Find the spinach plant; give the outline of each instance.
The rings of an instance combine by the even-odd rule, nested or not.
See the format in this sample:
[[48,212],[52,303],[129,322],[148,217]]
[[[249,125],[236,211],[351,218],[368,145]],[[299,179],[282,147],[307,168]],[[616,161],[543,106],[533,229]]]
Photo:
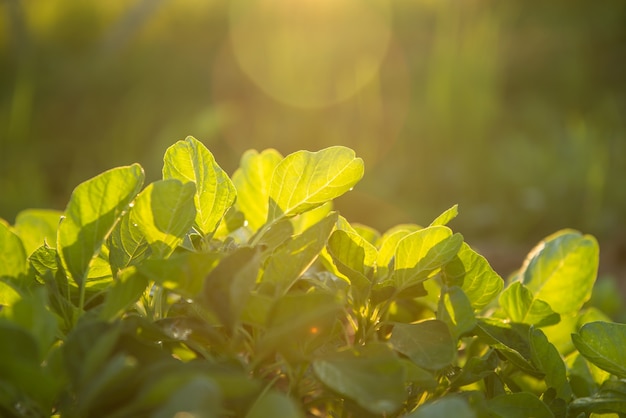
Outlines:
[[596,277],[599,252],[596,239],[573,230],[562,230],[546,238],[532,250],[517,273],[505,280],[447,224],[458,214],[454,205],[425,227],[406,223],[381,233],[369,227],[349,222],[333,209],[331,200],[351,190],[364,174],[364,163],[349,148],[334,146],[317,152],[299,151],[284,157],[275,150],[247,151],[231,179],[202,143],[190,137],[171,146],[164,155],[163,178],[144,187],[144,171],[138,164],[109,170],[77,186],[63,213],[51,210],[24,210],[11,225],[0,221],[0,412],[1,416],[118,417],[308,417],[580,417],[603,413],[626,415],[626,325],[611,322],[600,310],[587,306]]

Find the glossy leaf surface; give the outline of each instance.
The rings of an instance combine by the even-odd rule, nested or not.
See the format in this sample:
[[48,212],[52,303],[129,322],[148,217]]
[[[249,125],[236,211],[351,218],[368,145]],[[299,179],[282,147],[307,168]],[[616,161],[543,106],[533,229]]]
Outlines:
[[598,321],[585,324],[576,334],[572,334],[572,339],[576,347],[585,358],[597,366],[621,378],[626,378],[626,349],[626,324],[622,324]]

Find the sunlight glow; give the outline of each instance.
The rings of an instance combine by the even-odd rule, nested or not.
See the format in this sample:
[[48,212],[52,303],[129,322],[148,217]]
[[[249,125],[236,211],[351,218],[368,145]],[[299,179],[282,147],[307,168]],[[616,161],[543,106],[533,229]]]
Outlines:
[[386,52],[391,35],[389,6],[386,0],[371,1],[357,0],[308,0],[295,2],[291,0],[237,0],[232,3],[230,18],[230,38],[236,58],[242,70],[267,94],[284,103],[301,107],[321,107],[344,100],[352,96],[375,77]]

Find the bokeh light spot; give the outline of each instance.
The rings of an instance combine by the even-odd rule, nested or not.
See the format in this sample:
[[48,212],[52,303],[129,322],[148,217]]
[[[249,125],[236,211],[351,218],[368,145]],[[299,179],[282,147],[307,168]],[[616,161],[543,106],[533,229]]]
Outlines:
[[389,3],[385,0],[372,1],[362,0],[237,0],[232,3],[230,15],[230,38],[237,61],[242,69],[265,93],[286,104],[302,107],[321,107],[347,99],[356,93],[376,75],[386,52],[391,35]]

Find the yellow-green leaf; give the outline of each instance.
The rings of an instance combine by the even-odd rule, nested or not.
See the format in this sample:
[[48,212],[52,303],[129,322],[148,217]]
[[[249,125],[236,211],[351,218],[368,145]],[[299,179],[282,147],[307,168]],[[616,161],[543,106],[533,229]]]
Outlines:
[[228,176],[216,162],[214,157],[208,149],[198,140],[190,136],[183,141],[179,141],[167,150],[164,157],[163,179],[177,179],[184,183],[193,182],[196,186],[194,200],[196,210],[195,221],[195,226],[205,235],[213,233],[226,212],[233,204],[236,198],[236,189]]
[[115,224],[139,191],[144,181],[144,173],[140,165],[134,164],[129,166],[112,169],[84,182],[75,188],[66,209],[57,233],[57,247],[63,266],[77,284],[81,285],[85,278],[91,261],[99,252],[105,240]]
[[364,171],[364,165],[362,159],[356,157],[354,151],[348,148],[340,146],[333,146],[317,152],[299,151],[287,156],[276,166],[270,187],[269,196],[269,203],[268,222],[272,222],[283,217],[296,215],[321,205],[343,194],[349,190],[362,178]]

